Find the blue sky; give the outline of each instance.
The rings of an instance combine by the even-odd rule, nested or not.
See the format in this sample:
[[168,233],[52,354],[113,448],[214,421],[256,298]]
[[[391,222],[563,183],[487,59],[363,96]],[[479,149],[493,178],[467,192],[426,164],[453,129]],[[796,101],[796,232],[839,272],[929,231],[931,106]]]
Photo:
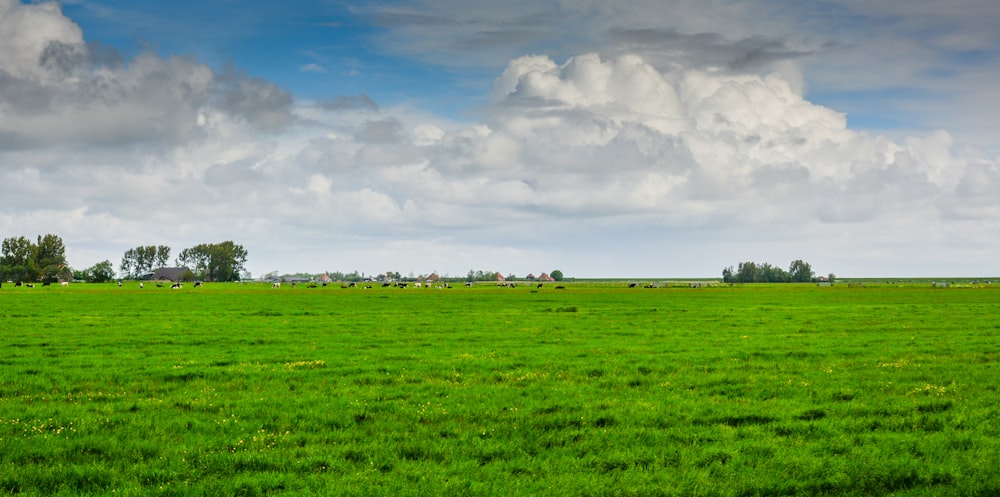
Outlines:
[[231,1],[134,2],[74,0],[58,3],[0,0],[0,196],[0,234],[6,237],[56,233],[65,239],[72,266],[86,267],[138,245],[168,244],[178,251],[193,244],[231,239],[248,247],[251,273],[335,270],[463,275],[470,269],[522,274],[562,269],[567,275],[620,277],[717,276],[723,267],[748,259],[780,265],[804,258],[819,272],[864,276],[1000,275],[991,250],[1000,231],[997,99],[1000,5],[986,0],[927,1],[649,0],[584,2],[455,0],[235,2]]
[[[491,18],[488,11],[477,17],[474,4],[465,10],[445,2],[375,2],[349,3],[332,1],[234,2],[217,0],[167,2],[65,1],[63,12],[84,29],[87,41],[110,45],[126,56],[151,49],[163,56],[190,55],[218,70],[229,65],[280,85],[302,99],[320,99],[362,93],[388,105],[407,102],[458,118],[483,101],[496,75],[509,60],[522,55],[544,53],[558,59],[605,48],[608,36],[593,28],[604,9],[596,5],[568,12],[556,4],[510,4],[510,10],[523,9],[523,16],[507,13]],[[820,74],[802,74],[808,84],[805,94],[811,101],[847,113],[851,128],[880,130],[907,129],[934,129],[948,124],[921,110],[922,102],[952,107],[956,81],[998,60],[994,35],[974,46],[949,45],[935,40],[958,36],[968,29],[991,30],[976,17],[997,12],[988,2],[960,2],[939,7],[950,16],[935,11],[924,2],[881,2],[882,7],[831,1],[804,4],[772,1],[764,12],[780,12],[814,33],[797,33],[801,65],[807,68],[838,60],[840,76],[861,73],[867,64],[894,65],[909,72],[872,80],[869,72],[855,81],[829,80]],[[768,29],[731,36],[720,29],[716,32],[695,30],[692,34],[719,36],[718,44],[735,44],[772,35]],[[404,46],[423,35],[405,36],[406,30],[441,31],[439,39],[429,41],[427,53],[413,53]],[[787,41],[776,35],[766,41],[793,52],[791,35]],[[529,25],[520,39],[510,23],[519,21]],[[574,32],[573,21],[581,22],[580,30],[594,29],[591,35]],[[866,51],[873,61],[837,59],[856,57]],[[480,58],[471,46],[482,47],[488,56]],[[662,25],[655,17],[644,22],[652,26]],[[748,2],[740,11],[750,11],[753,4]],[[628,11],[633,3],[625,3],[620,10]],[[526,19],[538,17],[534,25]]]

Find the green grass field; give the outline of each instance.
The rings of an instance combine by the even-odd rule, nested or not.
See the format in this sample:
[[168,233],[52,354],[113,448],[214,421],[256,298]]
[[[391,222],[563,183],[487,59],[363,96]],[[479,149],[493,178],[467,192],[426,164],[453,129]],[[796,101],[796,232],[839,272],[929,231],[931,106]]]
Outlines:
[[1000,495],[1000,287],[933,288],[923,284],[895,286],[748,285],[743,287],[628,289],[623,284],[547,287],[422,289],[269,288],[263,285],[216,285],[178,290],[107,285],[0,289],[0,495],[226,495],[545,496]]

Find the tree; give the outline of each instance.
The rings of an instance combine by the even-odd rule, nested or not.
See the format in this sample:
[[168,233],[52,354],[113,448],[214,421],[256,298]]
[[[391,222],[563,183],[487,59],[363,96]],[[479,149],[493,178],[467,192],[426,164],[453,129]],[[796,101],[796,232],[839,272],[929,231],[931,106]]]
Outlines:
[[736,277],[736,281],[740,283],[750,283],[758,281],[757,270],[757,265],[753,262],[739,262]]
[[93,266],[84,270],[81,278],[88,283],[106,283],[114,280],[115,274],[113,266],[109,259],[96,264]]
[[44,236],[38,236],[38,242],[36,247],[35,264],[38,271],[39,278],[44,282],[52,282],[58,280],[67,280],[72,278],[72,271],[68,267],[65,252],[65,246],[63,240],[59,236],[51,234],[47,234]]
[[166,267],[169,262],[171,248],[164,245],[160,245],[156,247],[154,259],[154,268],[161,268]]
[[791,281],[798,282],[808,282],[813,280],[814,276],[811,265],[799,259],[794,261],[790,264],[789,271],[791,277]]
[[781,268],[768,263],[740,262],[735,272],[732,266],[724,268],[722,272],[723,280],[728,283],[736,282],[743,283],[769,282],[773,283],[784,282],[807,282],[813,280],[814,274],[810,265],[802,260],[796,260],[791,263],[789,271],[785,271]]
[[32,243],[26,236],[5,238],[2,244],[2,258],[0,258],[0,275],[6,279],[13,279],[19,281],[37,281],[50,282],[62,279],[67,280],[72,278],[72,271],[68,266],[65,254],[65,245],[59,236],[51,234],[37,237],[37,243]]
[[35,281],[37,277],[37,272],[35,264],[35,255],[37,248],[28,238],[22,236],[18,237],[10,237],[3,240],[2,245],[2,258],[0,258],[0,272],[3,278],[19,281]]
[[238,281],[246,263],[248,253],[242,245],[234,244],[231,240],[218,243],[210,244],[201,244],[182,250],[178,256],[177,261],[178,265],[186,265],[192,267],[199,276],[207,281]]
[[557,269],[550,272],[549,276],[556,281],[562,281],[564,277],[563,272]]

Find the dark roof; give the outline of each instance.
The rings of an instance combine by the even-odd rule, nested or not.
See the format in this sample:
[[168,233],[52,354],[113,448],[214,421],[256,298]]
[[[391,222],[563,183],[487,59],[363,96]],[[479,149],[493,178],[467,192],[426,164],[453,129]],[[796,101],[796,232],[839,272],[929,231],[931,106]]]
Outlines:
[[186,267],[174,267],[172,268],[160,268],[155,270],[151,279],[156,280],[162,280],[179,281],[186,273],[190,272],[190,269]]

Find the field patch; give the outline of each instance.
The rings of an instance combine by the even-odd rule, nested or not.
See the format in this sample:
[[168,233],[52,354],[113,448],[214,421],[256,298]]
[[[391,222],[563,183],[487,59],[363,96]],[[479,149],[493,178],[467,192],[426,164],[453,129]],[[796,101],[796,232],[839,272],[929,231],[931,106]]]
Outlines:
[[629,289],[625,286],[566,284],[565,288],[313,289],[221,284],[175,291],[78,284],[65,289],[0,289],[0,493],[23,495],[704,495],[992,495],[1000,489],[999,369],[1000,288],[935,289],[922,286],[817,287],[810,285],[747,285],[740,287]]

